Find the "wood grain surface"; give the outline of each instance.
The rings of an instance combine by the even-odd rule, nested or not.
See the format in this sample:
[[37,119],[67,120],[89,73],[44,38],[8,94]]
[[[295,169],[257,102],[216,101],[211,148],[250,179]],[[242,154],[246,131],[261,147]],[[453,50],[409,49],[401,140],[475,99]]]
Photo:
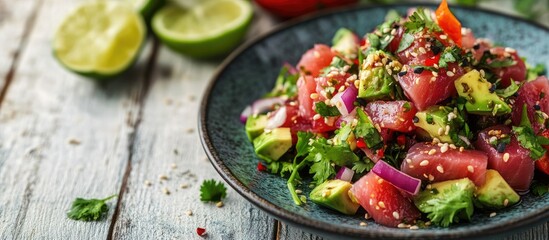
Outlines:
[[[104,82],[85,79],[69,72],[58,64],[51,54],[51,39],[58,24],[71,9],[84,0],[24,0],[14,1],[0,0],[0,42],[3,46],[0,57],[0,239],[202,239],[195,232],[197,227],[206,227],[209,239],[324,239],[278,221],[251,205],[231,188],[221,207],[199,201],[199,185],[205,179],[221,179],[208,161],[202,148],[196,131],[198,110],[203,91],[220,61],[198,61],[177,54],[162,46],[155,39],[150,39],[136,65],[120,77]],[[109,202],[110,209],[106,218],[97,222],[70,221],[65,215],[75,197],[100,198],[118,193],[118,198]],[[256,8],[254,23],[248,35],[248,39],[268,31],[277,21]],[[548,239],[548,223],[511,236],[506,239]]]

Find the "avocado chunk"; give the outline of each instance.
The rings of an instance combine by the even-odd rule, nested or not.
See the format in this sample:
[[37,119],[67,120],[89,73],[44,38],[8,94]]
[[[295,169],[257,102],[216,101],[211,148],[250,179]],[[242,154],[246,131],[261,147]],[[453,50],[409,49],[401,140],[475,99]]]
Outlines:
[[380,50],[369,53],[364,61],[360,63],[359,76],[359,90],[358,97],[369,101],[387,99],[395,99],[394,93],[395,93],[396,82],[392,74],[398,72],[403,66],[392,56]]
[[474,210],[473,198],[475,187],[474,183],[469,178],[461,178],[463,179],[445,181],[432,184],[414,198],[414,203],[422,213],[426,213],[428,218],[435,224],[440,226],[447,227],[452,223],[464,220],[470,220]]
[[245,126],[245,130],[249,140],[251,141],[261,134],[266,126],[267,122],[267,118],[268,119],[266,115],[259,115],[253,116],[255,115],[250,115],[247,120]]
[[357,54],[358,48],[359,47],[357,42],[358,38],[352,31],[346,28],[340,28],[335,34],[332,40],[332,49],[333,49],[347,57],[352,58],[356,58]]
[[290,128],[276,128],[269,131],[265,131],[253,140],[253,144],[255,152],[258,156],[268,162],[275,161],[279,159],[283,155],[292,147],[292,139],[291,135]]
[[512,205],[516,203],[520,200],[520,196],[514,191],[496,170],[490,169],[486,171],[486,179],[485,183],[476,190],[476,197],[475,205],[482,208],[499,209],[507,207]]
[[311,201],[317,204],[337,211],[347,215],[354,215],[357,211],[360,205],[352,200],[349,194],[349,191],[353,185],[349,182],[337,179],[333,180],[329,180],[319,185],[312,190],[309,197]]
[[472,114],[483,115],[489,115],[498,116],[511,113],[511,109],[509,105],[502,100],[496,93],[490,91],[492,84],[482,77],[478,70],[472,70],[455,81],[454,83],[459,96],[466,99],[465,107],[467,111]]
[[434,105],[423,111],[417,112],[415,116],[418,118],[414,120],[414,125],[418,128],[417,133],[422,136],[433,139],[436,138],[445,143],[456,143],[457,134],[464,126],[465,122],[461,116],[457,113],[457,109],[452,109],[451,107]]

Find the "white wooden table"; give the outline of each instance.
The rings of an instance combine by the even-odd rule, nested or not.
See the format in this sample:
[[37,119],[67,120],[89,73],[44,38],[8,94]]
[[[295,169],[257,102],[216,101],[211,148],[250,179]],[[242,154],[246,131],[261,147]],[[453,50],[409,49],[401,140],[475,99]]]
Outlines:
[[[175,54],[153,40],[149,41],[135,67],[119,78],[101,83],[83,78],[66,71],[53,59],[50,46],[53,33],[63,17],[82,0],[0,0],[0,119],[0,239],[200,239],[196,233],[197,226],[206,228],[210,239],[322,239],[275,220],[253,206],[230,188],[223,208],[199,202],[199,185],[205,179],[221,179],[207,160],[196,131],[197,112],[202,93],[219,62],[197,61]],[[66,213],[75,197],[102,198],[113,194],[120,194],[116,200],[109,202],[110,209],[106,218],[97,222],[74,221],[67,218]],[[548,223],[508,237],[508,239],[549,239]],[[275,23],[272,19],[259,12],[249,35],[253,36],[266,31]],[[161,175],[168,176],[167,180],[160,180]],[[169,195],[164,193],[164,188],[170,191]],[[193,211],[189,217],[186,211]]]

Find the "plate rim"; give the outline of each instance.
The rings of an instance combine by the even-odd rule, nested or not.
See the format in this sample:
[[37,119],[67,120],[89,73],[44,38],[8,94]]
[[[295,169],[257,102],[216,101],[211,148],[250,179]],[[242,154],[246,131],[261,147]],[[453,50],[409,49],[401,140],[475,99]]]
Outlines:
[[[245,51],[269,37],[296,25],[334,15],[342,14],[346,12],[366,10],[380,8],[410,7],[423,6],[435,7],[438,5],[431,3],[419,2],[417,3],[406,3],[381,5],[377,4],[369,5],[355,5],[325,10],[303,16],[280,23],[265,33],[245,42],[222,61],[213,74],[202,96],[198,117],[198,131],[201,144],[207,156],[214,168],[219,174],[231,187],[248,201],[269,215],[288,224],[304,229],[310,232],[321,232],[340,237],[350,237],[373,238],[403,238],[410,237],[433,238],[445,238],[482,237],[500,235],[513,232],[530,227],[536,227],[545,220],[549,219],[549,206],[544,208],[545,212],[526,215],[506,224],[498,225],[475,231],[462,230],[454,232],[450,231],[446,232],[394,231],[392,228],[372,230],[368,229],[360,229],[327,225],[323,222],[294,213],[278,206],[261,197],[242,184],[232,173],[219,156],[213,145],[207,130],[207,111],[210,101],[212,91],[220,76],[233,61]],[[488,9],[451,5],[451,8],[497,15],[532,26],[549,33],[549,27],[520,17]]]

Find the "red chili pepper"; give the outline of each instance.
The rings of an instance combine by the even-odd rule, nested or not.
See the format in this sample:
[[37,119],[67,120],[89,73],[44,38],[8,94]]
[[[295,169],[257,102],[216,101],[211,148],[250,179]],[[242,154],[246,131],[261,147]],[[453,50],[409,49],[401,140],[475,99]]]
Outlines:
[[396,140],[398,141],[396,142],[400,145],[405,145],[406,141],[406,139],[405,135],[399,135]]
[[262,163],[258,163],[257,168],[258,171],[266,171],[267,170],[266,165],[265,167]]
[[366,144],[364,140],[362,139],[364,138],[359,138],[358,140],[357,138],[356,146],[359,148],[365,148],[366,146]]
[[206,230],[205,228],[201,228],[199,226],[196,230],[197,234],[200,236],[204,236],[206,234]]
[[440,4],[435,13],[438,24],[447,35],[455,42],[458,47],[461,47],[462,43],[461,24],[457,18],[452,13],[449,8],[446,0],[443,0]]
[[379,158],[383,158],[384,156],[384,150],[383,149],[379,149],[378,151],[377,149],[377,155]]
[[434,66],[434,64],[438,64],[438,63],[440,59],[440,54],[438,54],[430,58],[427,58],[425,61],[425,65],[428,66]]

